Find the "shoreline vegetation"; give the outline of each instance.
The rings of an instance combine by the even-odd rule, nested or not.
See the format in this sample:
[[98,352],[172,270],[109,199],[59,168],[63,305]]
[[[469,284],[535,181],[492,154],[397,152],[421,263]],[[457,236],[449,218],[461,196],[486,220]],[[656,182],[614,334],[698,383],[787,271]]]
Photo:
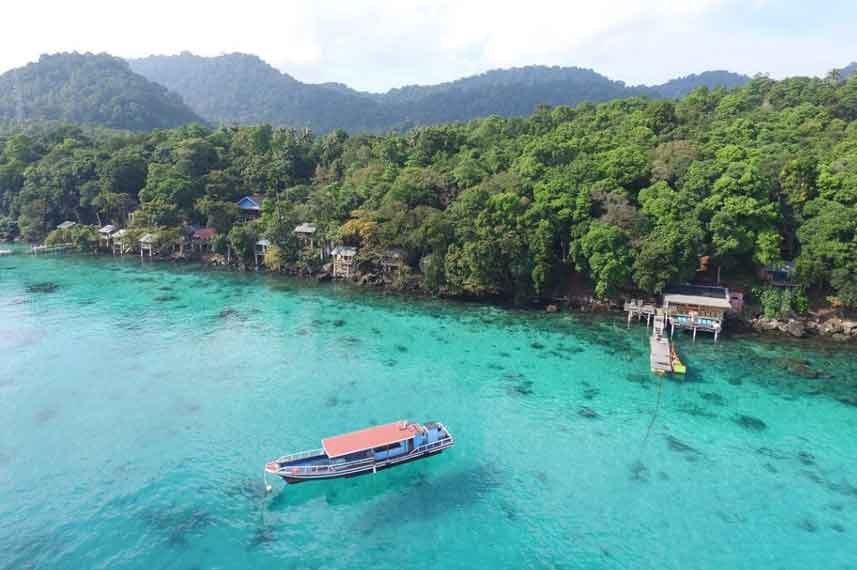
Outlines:
[[755,329],[799,336],[818,333],[842,340],[854,337],[857,303],[857,75],[843,81],[835,72],[825,79],[795,78],[777,81],[762,76],[735,90],[701,88],[678,100],[622,99],[605,103],[538,109],[528,118],[487,118],[382,135],[331,133],[319,137],[304,129],[193,125],[143,134],[31,122],[0,133],[0,238],[156,257],[205,256],[210,261],[325,278],[351,279],[413,293],[544,307],[581,304],[589,311],[620,299],[653,299],[680,283],[719,284],[742,292]]
[[[376,292],[401,296],[405,298],[442,298],[447,301],[501,306],[531,312],[559,313],[564,312],[610,315],[622,315],[625,298],[597,299],[588,294],[582,294],[568,298],[547,300],[535,298],[526,303],[511,303],[499,297],[447,296],[434,294],[421,286],[423,276],[410,272],[403,274],[384,272],[379,267],[364,263],[366,271],[356,270],[352,276],[336,279],[358,288],[369,288]],[[794,339],[825,339],[839,343],[857,342],[857,319],[844,318],[841,314],[830,310],[815,311],[783,318],[765,317],[762,306],[748,305],[740,312],[730,311],[726,316],[726,335],[758,334],[768,337],[786,337]],[[155,263],[199,263],[201,267],[223,269],[228,271],[261,273],[319,283],[332,281],[332,262],[325,263],[314,270],[305,265],[285,263],[276,270],[271,270],[261,263],[255,266],[243,263],[236,257],[215,253],[195,254],[191,251],[188,255],[173,253],[169,255],[142,256],[138,253],[125,253],[122,257],[139,257]],[[112,257],[108,251],[94,247],[83,252],[75,246],[71,251],[97,256]],[[95,228],[87,228],[91,233]]]

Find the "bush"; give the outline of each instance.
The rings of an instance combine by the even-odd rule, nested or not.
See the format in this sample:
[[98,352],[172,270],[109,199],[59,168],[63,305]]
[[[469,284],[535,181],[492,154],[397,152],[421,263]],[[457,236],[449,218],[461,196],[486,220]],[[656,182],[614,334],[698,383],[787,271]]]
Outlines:
[[79,224],[70,228],[64,229],[56,229],[50,232],[45,239],[45,245],[71,244],[81,251],[92,251],[97,246],[97,231],[94,227]]
[[18,225],[16,221],[8,217],[0,216],[0,241],[12,241],[18,234]]
[[808,299],[803,289],[795,288],[783,288],[766,287],[753,289],[754,296],[758,299],[761,305],[763,314],[765,318],[774,319],[783,319],[795,314],[805,314],[808,310],[809,304]]
[[270,245],[268,248],[264,256],[264,264],[268,270],[277,272],[282,271],[285,263],[285,258],[283,250],[278,245]]

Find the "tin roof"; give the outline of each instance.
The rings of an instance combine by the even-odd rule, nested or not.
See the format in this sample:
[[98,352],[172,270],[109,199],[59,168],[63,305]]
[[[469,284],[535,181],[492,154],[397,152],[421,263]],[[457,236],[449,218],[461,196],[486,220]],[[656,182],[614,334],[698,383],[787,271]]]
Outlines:
[[192,235],[193,239],[204,241],[210,240],[212,238],[217,234],[215,228],[205,227],[196,230]]
[[357,254],[357,248],[352,246],[336,245],[330,253],[335,256],[339,255],[352,256]]
[[109,224],[99,229],[99,233],[103,235],[109,235],[115,232],[117,228],[113,224]]
[[731,305],[728,298],[717,298],[699,295],[671,294],[666,294],[663,299],[667,305],[676,304],[695,305],[725,309],[730,309]]
[[323,439],[322,445],[328,457],[333,458],[400,442],[414,437],[420,430],[420,426],[416,424],[410,424],[404,420],[395,422]]
[[57,224],[57,229],[69,229],[77,225],[77,223],[73,221],[65,221],[58,225]]
[[295,228],[293,232],[300,234],[314,234],[317,228],[316,224],[304,222],[297,226]]

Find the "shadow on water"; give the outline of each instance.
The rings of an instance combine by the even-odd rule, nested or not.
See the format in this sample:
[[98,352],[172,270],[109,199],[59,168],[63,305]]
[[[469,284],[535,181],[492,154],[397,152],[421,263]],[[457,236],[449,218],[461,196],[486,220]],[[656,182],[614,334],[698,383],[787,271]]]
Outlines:
[[215,517],[205,510],[201,508],[179,509],[174,508],[170,509],[146,511],[140,516],[146,524],[163,536],[167,544],[172,547],[188,547],[190,538],[200,535],[207,528],[216,522]]
[[389,489],[389,493],[380,501],[373,501],[359,518],[356,530],[365,535],[376,529],[393,525],[400,525],[402,521],[413,520],[425,521],[448,515],[452,511],[468,509],[481,500],[500,484],[500,476],[496,470],[485,464],[480,464],[431,477],[423,472],[417,472],[402,485]]

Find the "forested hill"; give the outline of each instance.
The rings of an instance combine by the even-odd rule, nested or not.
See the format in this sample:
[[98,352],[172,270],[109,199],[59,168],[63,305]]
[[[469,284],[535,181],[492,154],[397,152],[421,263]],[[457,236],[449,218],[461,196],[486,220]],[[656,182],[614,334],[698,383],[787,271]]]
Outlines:
[[[85,224],[113,223],[131,228],[131,237],[151,233],[168,244],[183,223],[208,224],[219,232],[215,248],[222,251],[226,243],[250,264],[259,237],[277,246],[268,267],[279,267],[282,260],[307,268],[319,263],[318,256],[300,246],[292,230],[301,222],[317,223],[318,235],[336,243],[359,246],[361,263],[373,263],[390,246],[404,249],[413,275],[427,289],[446,294],[476,296],[500,295],[523,300],[567,293],[569,284],[590,281],[596,297],[659,292],[669,285],[694,278],[701,258],[720,269],[725,282],[746,285],[759,268],[795,260],[797,282],[817,298],[857,309],[857,75],[843,81],[832,75],[824,79],[798,78],[776,81],[761,76],[733,91],[700,89],[678,100],[633,98],[570,107],[540,108],[527,118],[486,118],[381,135],[333,133],[320,135],[300,129],[192,125],[136,135],[61,127],[0,134],[0,236],[40,240],[65,219]],[[262,214],[252,222],[242,220],[235,202],[247,194],[263,195]],[[780,315],[807,309],[805,301],[790,292],[768,305]],[[95,230],[79,224],[80,235],[53,234],[56,240],[91,235]]]
[[585,101],[596,102],[637,95],[656,97],[680,97],[697,87],[738,86],[749,81],[747,77],[726,72],[708,72],[671,81],[661,86],[647,87],[630,87],[621,82],[611,80],[591,70],[571,67],[552,67],[536,66],[492,71],[447,83],[429,86],[409,86],[378,94],[359,92],[340,84],[306,84],[280,72],[255,56],[236,54],[207,58],[185,53],[175,56],[154,56],[130,61],[132,69],[180,94],[200,115],[214,122],[246,124],[268,123],[279,126],[308,127],[318,132],[325,132],[340,128],[350,132],[400,130],[419,125],[468,120],[488,115],[523,116],[531,113],[540,105],[572,105]]
[[702,86],[710,88],[723,87],[727,89],[733,89],[744,85],[751,79],[745,75],[721,70],[708,71],[698,74],[693,74],[671,80],[665,83],[651,88],[655,95],[667,98],[679,98],[685,96],[695,89]]
[[124,60],[104,54],[63,53],[43,56],[37,62],[0,74],[0,120],[13,121],[54,120],[132,130],[150,130],[156,128],[169,128],[192,122],[202,122],[201,118],[182,102],[181,97],[161,86],[133,72]]

